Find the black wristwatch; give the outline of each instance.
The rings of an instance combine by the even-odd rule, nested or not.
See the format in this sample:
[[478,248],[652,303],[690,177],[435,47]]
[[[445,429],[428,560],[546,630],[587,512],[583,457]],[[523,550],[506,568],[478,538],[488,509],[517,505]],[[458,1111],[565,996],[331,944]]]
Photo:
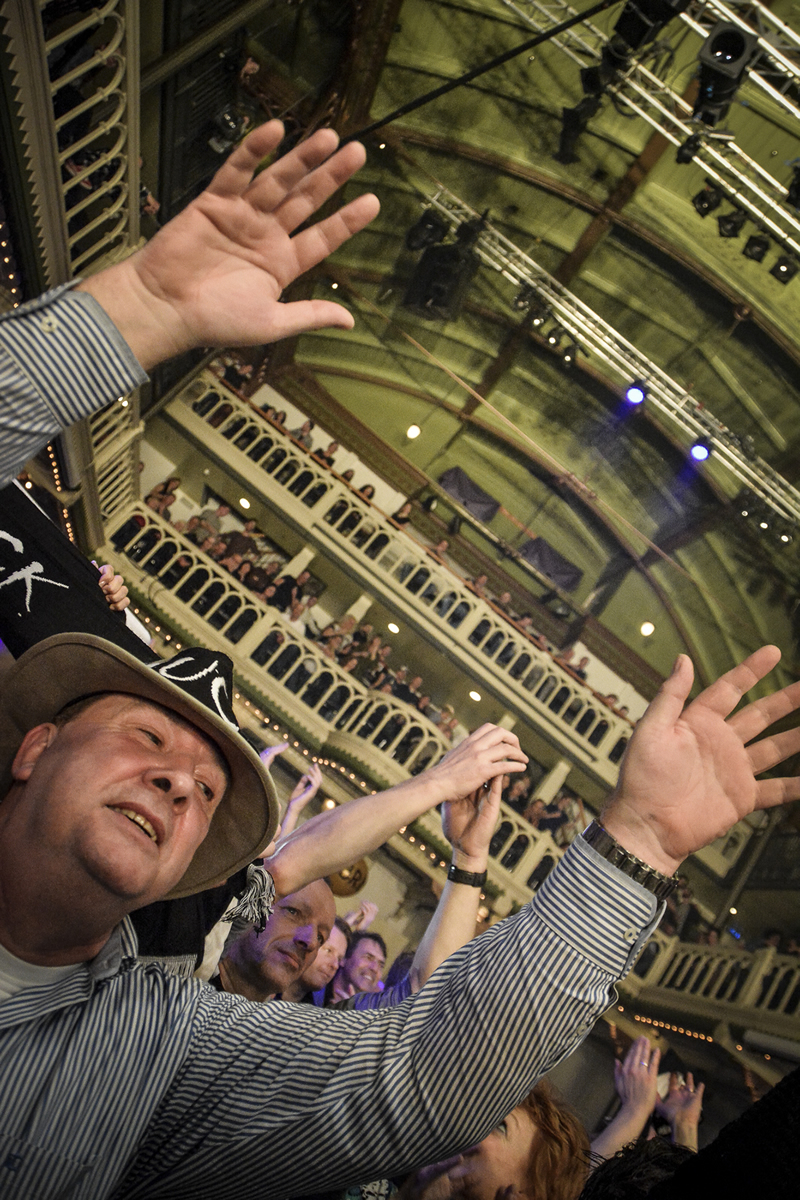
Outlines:
[[649,891],[660,901],[665,901],[674,891],[679,883],[677,875],[670,877],[657,870],[621,846],[616,840],[597,820],[593,820],[583,832],[582,837],[600,856]]
[[448,869],[448,873],[447,877],[449,881],[474,887],[481,888],[485,885],[487,877],[487,870],[480,873],[474,872],[469,872],[457,867],[455,864],[451,864]]

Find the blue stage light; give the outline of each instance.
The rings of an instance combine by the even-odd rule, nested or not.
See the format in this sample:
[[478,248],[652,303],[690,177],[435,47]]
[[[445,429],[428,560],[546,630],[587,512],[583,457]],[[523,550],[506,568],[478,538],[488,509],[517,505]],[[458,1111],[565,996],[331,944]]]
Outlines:
[[711,448],[708,442],[703,439],[699,439],[692,446],[690,450],[690,454],[693,459],[698,462],[702,462],[708,459],[711,452]]
[[646,399],[648,394],[648,390],[645,384],[640,380],[635,380],[630,384],[626,390],[625,397],[630,404],[637,405],[643,403]]

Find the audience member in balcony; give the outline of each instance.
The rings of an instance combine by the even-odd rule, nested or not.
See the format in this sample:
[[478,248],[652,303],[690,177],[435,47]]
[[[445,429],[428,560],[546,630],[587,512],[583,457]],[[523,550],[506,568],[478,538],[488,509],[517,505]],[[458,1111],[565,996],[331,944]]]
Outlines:
[[222,557],[217,560],[219,565],[231,573],[235,575],[242,563],[243,559],[241,554],[226,552]]
[[375,494],[375,489],[373,485],[368,483],[357,489],[359,495],[364,499],[371,502]]
[[365,622],[353,630],[352,637],[352,642],[355,648],[359,650],[365,649],[370,642],[373,636],[373,624]]
[[518,813],[522,813],[526,807],[532,782],[529,776],[525,774],[513,779],[509,777],[507,783],[504,779],[503,801]]
[[314,451],[313,455],[317,460],[330,469],[334,468],[334,456],[340,447],[338,442],[332,440],[325,450]]
[[404,527],[410,522],[413,505],[411,501],[405,501],[398,510],[389,517],[390,521],[400,528]]
[[308,451],[312,450],[313,443],[311,434],[315,427],[315,422],[308,418],[301,426],[294,430],[290,431],[290,436],[303,445]]
[[255,519],[248,519],[241,529],[234,529],[224,535],[224,539],[228,553],[237,553],[245,557],[249,556],[254,558],[257,554],[257,540],[258,532]]
[[386,963],[387,951],[385,942],[381,935],[371,930],[356,932],[353,936],[351,946],[345,959],[335,977],[331,989],[332,997],[331,1002],[345,1000],[361,992],[377,992]]
[[313,593],[305,598],[304,630],[305,636],[312,640],[318,640],[320,632],[318,620],[314,610],[318,603],[318,596]]
[[534,828],[539,829],[541,820],[545,813],[546,806],[544,801],[540,798],[535,798],[528,803],[522,815]]
[[221,532],[222,522],[230,513],[230,506],[221,501],[216,507],[209,507],[199,513],[198,519],[200,523],[209,533],[213,533],[219,536]]
[[508,591],[502,591],[492,602],[493,606],[510,619],[515,621],[518,619],[511,606],[511,593]]
[[343,640],[342,636],[338,634],[334,634],[326,639],[322,646],[322,655],[333,661],[337,661],[337,656]]
[[552,803],[546,806],[545,811],[539,822],[539,829],[548,832],[555,838],[557,834],[568,822],[570,818],[567,809],[569,805],[570,798],[567,793],[561,792]]
[[243,559],[238,568],[233,572],[236,579],[246,587],[249,587],[249,578],[253,569],[252,562],[248,559]]
[[432,546],[426,548],[426,553],[438,563],[442,565],[446,565],[446,561],[445,557],[446,553],[449,548],[449,544],[448,540],[443,538],[439,542]]
[[146,498],[146,504],[154,499],[158,506],[150,506],[169,521],[169,510],[176,497],[176,493],[181,481],[180,477],[171,477],[157,485],[149,492]]
[[183,536],[196,545],[200,545],[205,539],[207,531],[200,523],[199,515],[194,514],[187,519],[183,531]]
[[283,613],[287,610],[293,601],[302,597],[302,589],[310,579],[310,572],[303,570],[295,577],[288,574],[281,575],[275,579],[275,591],[269,603]]
[[339,477],[341,480],[351,486],[355,472],[353,468],[347,468]]
[[466,586],[477,595],[482,598],[486,598],[486,587],[488,583],[488,576],[484,573],[480,573],[476,577],[465,580]]
[[271,584],[277,574],[279,567],[279,563],[275,562],[265,566],[254,564],[250,573],[247,579],[247,585],[260,599],[265,588]]
[[212,370],[222,378],[228,386],[239,392],[243,391],[244,385],[253,377],[253,367],[251,363],[242,363],[232,357],[228,356],[223,360],[221,368],[212,366]]

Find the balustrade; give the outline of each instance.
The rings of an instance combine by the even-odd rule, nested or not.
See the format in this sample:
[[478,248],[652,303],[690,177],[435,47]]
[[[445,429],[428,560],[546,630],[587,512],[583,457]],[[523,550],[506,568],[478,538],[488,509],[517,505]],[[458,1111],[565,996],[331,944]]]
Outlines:
[[567,744],[581,748],[584,760],[598,766],[605,782],[612,782],[632,729],[629,722],[602,704],[589,687],[573,677],[550,654],[475,593],[461,579],[326,468],[250,404],[229,391],[209,372],[197,378],[167,409],[170,418],[191,429],[210,449],[217,445],[223,457],[313,540],[361,562],[372,586],[380,588],[385,598],[402,601],[412,614],[420,614],[445,640],[456,639],[486,677],[502,683],[504,703],[511,695],[525,717],[557,726]]

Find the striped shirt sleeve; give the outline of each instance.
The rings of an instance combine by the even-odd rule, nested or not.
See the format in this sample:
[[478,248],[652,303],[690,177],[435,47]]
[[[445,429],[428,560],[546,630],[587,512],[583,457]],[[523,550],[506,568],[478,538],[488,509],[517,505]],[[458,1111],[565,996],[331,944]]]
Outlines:
[[221,1200],[276,1200],[398,1174],[451,1155],[482,1139],[558,1061],[571,1052],[615,998],[614,983],[628,970],[660,915],[654,897],[605,863],[579,838],[530,904],[463,948],[443,964],[415,997],[396,1007],[366,1013],[334,1011],[281,1003],[255,1006],[239,998],[205,991],[198,997],[190,1046],[181,1072],[159,1106],[119,1196],[194,1200],[202,1194]]
[[9,313],[0,316],[0,487],[15,477],[32,456],[63,429],[91,415],[146,381],[147,377],[122,336],[95,299],[87,293],[73,291],[74,282],[59,287]]

